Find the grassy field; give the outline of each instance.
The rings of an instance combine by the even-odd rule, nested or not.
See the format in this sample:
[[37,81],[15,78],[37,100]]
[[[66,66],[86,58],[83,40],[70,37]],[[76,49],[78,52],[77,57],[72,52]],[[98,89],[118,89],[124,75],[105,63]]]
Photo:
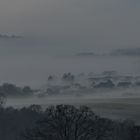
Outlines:
[[96,114],[97,114],[104,117],[108,117],[112,119],[126,120],[124,119],[132,120],[137,123],[140,124],[140,98],[117,98],[115,99],[101,99],[98,103],[93,101],[94,102],[90,102],[86,104],[88,106],[92,108]]
[[75,97],[71,98],[65,97],[58,97],[54,98],[53,97],[49,98],[43,98],[39,99],[37,98],[19,99],[9,99],[7,102],[7,106],[12,106],[16,108],[20,108],[24,106],[28,106],[32,104],[38,104],[43,106],[44,108],[51,105],[64,104],[69,104],[78,106],[83,105],[89,106],[96,114],[104,117],[108,117],[112,119],[117,119],[122,120],[127,119],[132,120],[139,124],[140,124],[140,97],[114,98],[103,98],[85,97]]

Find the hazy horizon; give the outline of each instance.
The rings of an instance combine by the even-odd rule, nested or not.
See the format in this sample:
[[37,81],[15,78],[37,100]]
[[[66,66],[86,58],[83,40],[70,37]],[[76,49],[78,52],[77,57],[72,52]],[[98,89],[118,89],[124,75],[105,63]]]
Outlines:
[[78,73],[83,72],[101,72],[105,70],[114,70],[128,74],[139,74],[140,69],[138,66],[140,60],[138,56],[134,57],[113,57],[109,56],[78,58],[73,56],[79,53],[87,53],[91,52],[100,54],[123,48],[140,48],[140,42],[139,38],[140,34],[140,19],[139,15],[140,9],[139,5],[140,3],[138,0],[129,1],[131,0],[93,0],[95,1],[89,0],[86,1],[82,0],[69,0],[67,1],[61,0],[0,0],[0,35],[12,35],[23,36],[23,39],[0,39],[0,63],[1,67],[0,76],[1,82],[11,82],[19,84],[39,85],[45,82],[49,74],[58,74],[66,72]]

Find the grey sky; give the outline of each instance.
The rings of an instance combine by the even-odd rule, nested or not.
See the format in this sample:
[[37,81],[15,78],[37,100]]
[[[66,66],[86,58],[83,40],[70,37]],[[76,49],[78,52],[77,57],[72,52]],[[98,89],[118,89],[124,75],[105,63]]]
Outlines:
[[140,47],[140,15],[139,17],[140,9],[140,0],[0,0],[0,32],[6,34],[4,33],[15,34],[21,34],[25,36],[30,36],[45,39],[49,45],[62,45],[67,46],[71,45],[76,46],[101,47],[105,46],[114,47],[118,46],[121,47],[127,47],[131,46]]

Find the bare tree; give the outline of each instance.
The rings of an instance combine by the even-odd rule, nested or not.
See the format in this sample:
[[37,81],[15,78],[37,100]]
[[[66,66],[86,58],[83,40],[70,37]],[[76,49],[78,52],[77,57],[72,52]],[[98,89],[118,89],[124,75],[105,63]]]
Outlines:
[[90,140],[93,136],[95,131],[94,127],[95,123],[98,118],[89,108],[84,106],[77,108],[73,107],[75,106],[67,105],[59,105],[55,107],[54,106],[47,108],[45,113],[46,117],[42,120],[38,122],[38,126],[34,129],[30,130],[28,130],[24,133],[23,138],[27,140]]

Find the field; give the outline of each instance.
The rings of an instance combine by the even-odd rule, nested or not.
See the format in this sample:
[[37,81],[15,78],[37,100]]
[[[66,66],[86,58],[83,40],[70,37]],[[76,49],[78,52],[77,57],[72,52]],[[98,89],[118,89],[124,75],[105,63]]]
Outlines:
[[110,98],[103,98],[85,97],[76,97],[78,98],[72,97],[55,97],[57,98],[51,97],[47,97],[49,98],[43,98],[39,99],[37,98],[19,99],[8,99],[7,102],[6,106],[12,106],[16,108],[20,108],[24,106],[28,106],[32,104],[37,104],[43,106],[43,108],[44,108],[51,105],[64,104],[70,104],[78,106],[80,105],[84,105],[88,106],[93,109],[93,110],[96,114],[101,116],[106,117],[113,119],[123,120],[125,119],[132,120],[138,124],[140,124],[140,97],[136,97]]

